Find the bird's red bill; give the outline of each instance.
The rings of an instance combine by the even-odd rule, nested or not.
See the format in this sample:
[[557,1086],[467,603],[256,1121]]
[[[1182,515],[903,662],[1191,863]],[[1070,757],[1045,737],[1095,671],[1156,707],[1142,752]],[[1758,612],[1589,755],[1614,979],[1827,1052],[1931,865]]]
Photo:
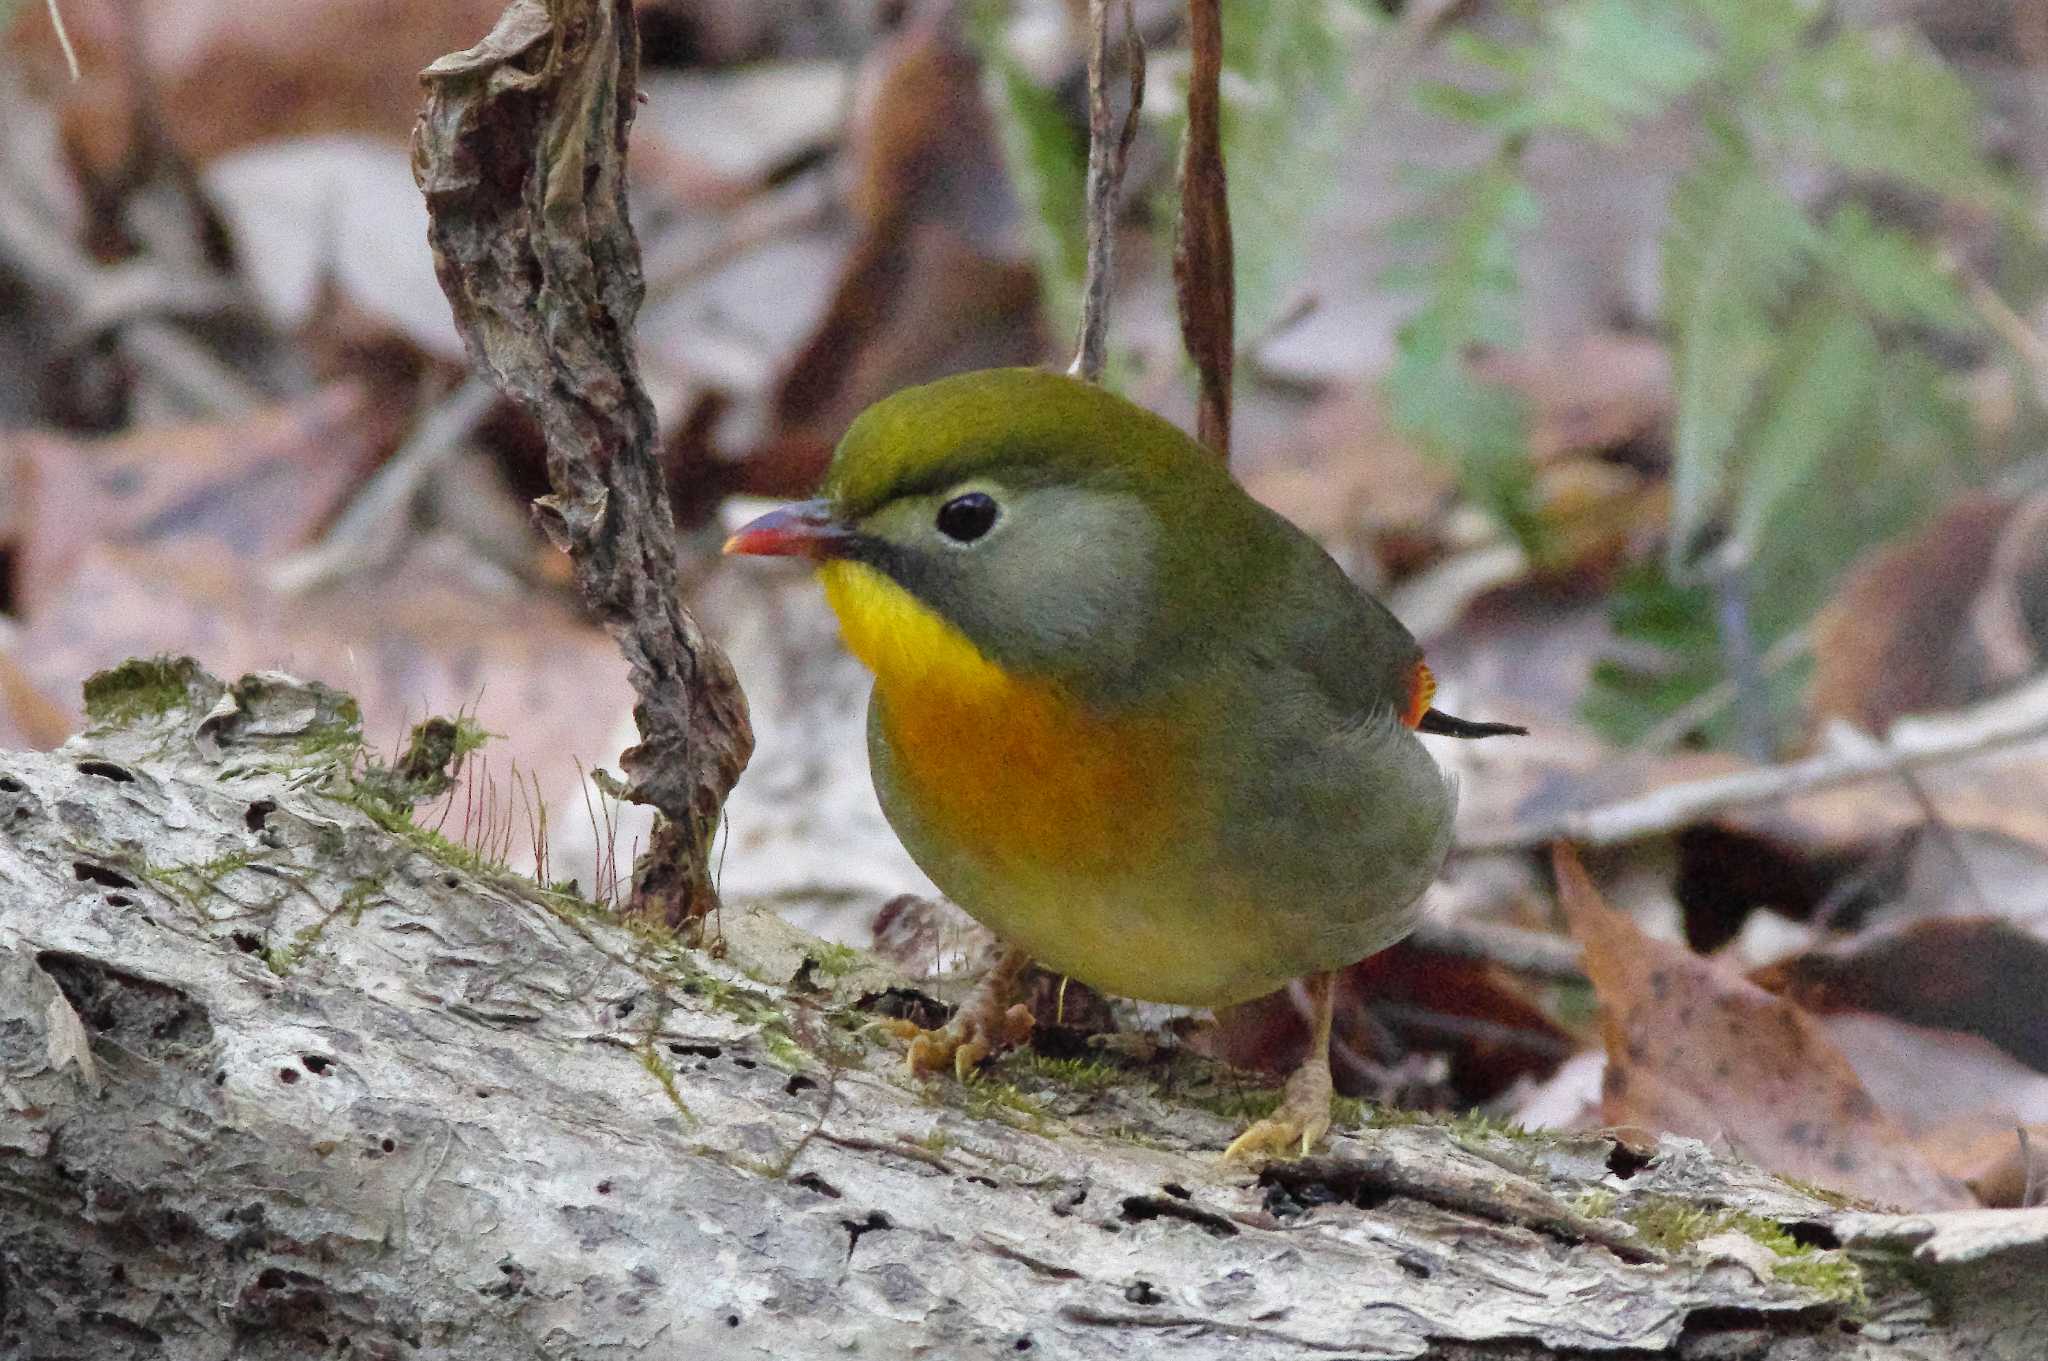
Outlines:
[[800,556],[820,559],[837,556],[852,537],[851,532],[831,515],[829,507],[822,501],[809,501],[781,508],[756,518],[732,534],[723,545],[723,552],[732,555]]

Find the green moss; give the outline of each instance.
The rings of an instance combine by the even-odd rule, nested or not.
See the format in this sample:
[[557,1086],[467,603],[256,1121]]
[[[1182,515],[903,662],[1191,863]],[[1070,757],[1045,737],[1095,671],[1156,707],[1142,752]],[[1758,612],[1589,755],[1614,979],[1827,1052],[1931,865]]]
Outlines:
[[923,1083],[926,1100],[953,1105],[977,1119],[998,1121],[1039,1134],[1049,1134],[1054,1128],[1054,1114],[1033,1095],[998,1077],[981,1076],[962,1083],[946,1074]]
[[1781,1181],[1787,1186],[1837,1209],[1848,1210],[1868,1210],[1874,1208],[1872,1203],[1840,1191],[1801,1179],[1789,1177],[1779,1177]]
[[258,855],[247,851],[234,851],[197,864],[160,866],[145,864],[138,868],[142,876],[189,906],[197,906],[200,898],[217,890],[220,881],[230,874],[256,861]]
[[642,1065],[655,1079],[668,1099],[683,1119],[687,1127],[695,1127],[699,1121],[682,1100],[673,1071],[655,1044],[651,1034],[637,1049]]
[[89,726],[96,729],[124,726],[180,708],[209,708],[221,692],[219,685],[189,656],[161,656],[130,660],[89,677],[83,685],[83,700]]
[[809,956],[817,973],[826,978],[843,977],[860,968],[870,957],[858,949],[842,944],[820,941],[809,949]]
[[1454,1136],[1475,1140],[1496,1139],[1518,1144],[1529,1143],[1551,1145],[1562,1142],[1567,1137],[1556,1131],[1527,1128],[1517,1123],[1477,1110],[1450,1113],[1414,1110],[1381,1105],[1370,1108],[1368,1123],[1373,1128],[1421,1127],[1444,1129]]
[[334,907],[317,920],[296,932],[290,944],[282,947],[269,947],[264,951],[263,960],[272,972],[280,977],[288,975],[302,963],[337,918],[347,916],[351,926],[359,924],[362,912],[380,890],[380,885],[371,880],[357,880],[343,894]]
[[1098,1092],[1129,1081],[1132,1075],[1116,1065],[1098,1059],[1082,1058],[1051,1058],[1027,1047],[1012,1052],[1001,1061],[999,1069],[1003,1077],[1012,1082],[1032,1082],[1084,1092]]
[[1644,1242],[1676,1257],[1689,1252],[1705,1239],[1727,1232],[1739,1232],[1769,1249],[1774,1254],[1773,1271],[1775,1278],[1852,1307],[1860,1307],[1868,1301],[1863,1271],[1844,1251],[1819,1249],[1799,1243],[1780,1223],[1765,1217],[1724,1208],[1703,1207],[1670,1197],[1633,1196],[1612,1213],[1635,1228]]

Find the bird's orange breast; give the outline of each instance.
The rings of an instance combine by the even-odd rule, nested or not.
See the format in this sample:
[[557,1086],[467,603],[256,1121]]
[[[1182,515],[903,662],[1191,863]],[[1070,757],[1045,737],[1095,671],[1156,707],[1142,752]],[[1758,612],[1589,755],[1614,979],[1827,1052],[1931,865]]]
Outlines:
[[916,800],[921,820],[935,832],[993,865],[1030,875],[1049,867],[1083,875],[1131,866],[1174,835],[1189,788],[1178,772],[1183,748],[1171,718],[1097,713],[1052,682],[1012,676],[984,656],[966,637],[882,575],[858,564],[839,562],[823,568],[824,584],[850,650],[875,673],[883,731],[894,755],[900,794]]

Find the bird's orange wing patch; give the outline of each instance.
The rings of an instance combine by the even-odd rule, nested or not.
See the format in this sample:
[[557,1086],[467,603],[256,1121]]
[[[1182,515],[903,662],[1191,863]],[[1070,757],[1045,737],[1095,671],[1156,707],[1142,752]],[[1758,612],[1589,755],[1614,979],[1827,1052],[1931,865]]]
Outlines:
[[1431,706],[1437,686],[1433,673],[1421,658],[1417,658],[1410,671],[1407,701],[1401,717],[1404,724],[1412,728],[1418,727]]

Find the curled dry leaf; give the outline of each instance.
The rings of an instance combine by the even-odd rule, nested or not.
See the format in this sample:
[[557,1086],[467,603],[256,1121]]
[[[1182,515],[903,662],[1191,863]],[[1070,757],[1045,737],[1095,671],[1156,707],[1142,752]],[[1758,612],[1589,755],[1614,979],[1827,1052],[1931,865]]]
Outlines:
[[1874,1100],[1818,1024],[1793,1004],[1769,994],[1719,963],[1644,936],[1629,919],[1603,903],[1571,847],[1560,842],[1553,855],[1564,912],[1585,950],[1586,968],[1599,996],[1608,1061],[1602,1113],[1610,1124],[1636,1124],[1731,1145],[1766,1168],[1893,1205],[1929,1210],[1959,1208],[1974,1203],[1964,1186],[1934,1168]]
[[553,4],[515,0],[483,43],[437,60],[423,75],[428,91],[413,142],[415,172],[427,201],[436,270],[471,354],[543,430],[553,495],[535,503],[544,530],[569,554],[582,602],[610,633],[629,663],[641,742],[620,755],[629,799],[663,815],[637,867],[628,911],[677,925],[717,905],[710,849],[723,804],[753,748],[745,701],[724,654],[698,627],[679,599],[672,515],[657,452],[655,414],[639,375],[633,327],[644,292],[638,247],[627,212],[624,157],[637,91],[638,40],[631,3],[616,0]]

